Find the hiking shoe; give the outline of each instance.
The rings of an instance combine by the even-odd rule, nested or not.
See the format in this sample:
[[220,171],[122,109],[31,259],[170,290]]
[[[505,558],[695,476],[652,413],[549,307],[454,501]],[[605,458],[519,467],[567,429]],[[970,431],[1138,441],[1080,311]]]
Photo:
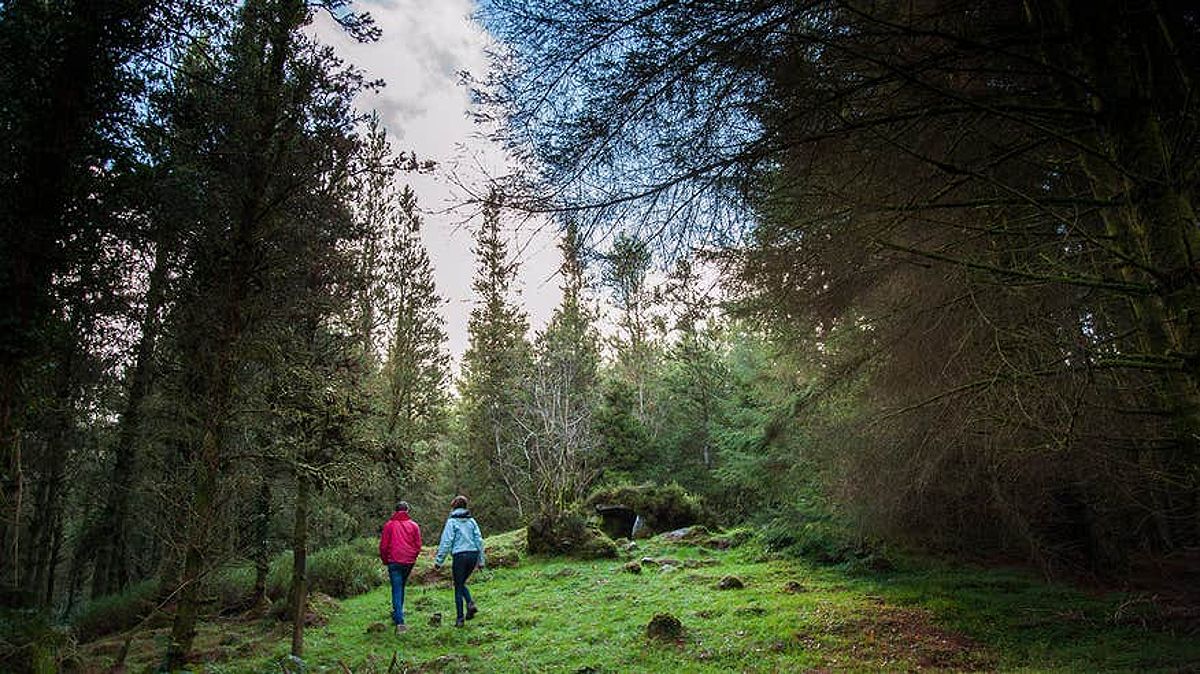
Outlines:
[[396,624],[395,627],[395,633],[398,635],[402,634],[407,631],[408,627],[404,624]]
[[460,628],[465,626],[464,619],[459,618],[461,619],[457,619],[454,626]]
[[465,620],[470,620],[474,618],[478,611],[475,603],[468,606],[465,616]]

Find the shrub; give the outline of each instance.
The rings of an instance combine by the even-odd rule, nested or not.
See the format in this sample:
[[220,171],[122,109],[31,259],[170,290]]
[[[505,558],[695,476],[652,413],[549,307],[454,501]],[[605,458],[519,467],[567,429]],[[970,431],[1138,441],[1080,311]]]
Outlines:
[[158,583],[154,580],[146,580],[131,586],[122,592],[93,599],[76,615],[72,623],[72,628],[80,641],[90,641],[102,636],[131,628],[136,625],[154,609]]
[[0,671],[13,672],[30,672],[34,674],[50,674],[63,671],[71,652],[71,641],[69,635],[51,625],[42,611],[0,608]]
[[890,568],[891,564],[882,548],[873,542],[853,533],[850,528],[841,524],[829,515],[794,515],[790,517],[780,516],[770,521],[759,534],[759,539],[768,552],[795,557],[801,557],[826,565],[845,565],[851,572],[881,571]]
[[664,485],[645,484],[641,485],[621,485],[602,488],[593,493],[587,500],[587,506],[594,507],[600,505],[623,505],[632,509],[641,516],[649,533],[669,531],[698,523],[711,523],[714,518],[706,516],[701,500],[676,483]]
[[[322,549],[310,554],[307,559],[308,589],[310,593],[323,593],[336,598],[346,598],[364,593],[382,584],[385,580],[384,569],[378,558],[377,540],[364,538],[346,544]],[[288,552],[273,560],[268,578],[268,595],[275,600],[286,597],[292,581],[292,554]]]
[[243,563],[226,567],[210,575],[205,586],[207,595],[215,597],[218,607],[222,611],[246,607],[253,593],[256,572],[254,566]]

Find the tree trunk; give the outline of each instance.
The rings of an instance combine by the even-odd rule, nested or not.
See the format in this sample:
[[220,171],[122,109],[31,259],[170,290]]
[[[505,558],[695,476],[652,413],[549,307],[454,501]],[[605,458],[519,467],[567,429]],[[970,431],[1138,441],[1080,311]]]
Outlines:
[[[224,453],[224,438],[236,358],[235,349],[245,330],[245,309],[251,295],[260,242],[260,228],[268,215],[261,210],[272,179],[272,157],[278,146],[279,98],[291,49],[292,33],[307,15],[306,5],[298,0],[290,0],[274,7],[269,34],[260,49],[266,56],[267,68],[254,102],[253,121],[258,124],[257,132],[246,148],[250,165],[233,226],[229,272],[220,279],[220,324],[207,352],[188,354],[195,362],[209,364],[199,370],[203,432],[199,460],[196,464],[196,480],[179,604],[165,661],[168,669],[181,668],[191,647],[199,606],[199,582],[206,545],[217,511],[216,495]],[[265,3],[255,2],[243,6],[243,19],[249,21],[259,20],[253,13],[267,10]]]
[[254,551],[255,573],[255,583],[251,603],[252,608],[260,606],[266,600],[266,584],[269,571],[271,496],[270,479],[267,473],[267,468],[264,461],[261,471],[261,481],[257,501],[257,507],[255,527],[255,546]]
[[73,372],[76,354],[74,336],[76,332],[73,328],[67,335],[63,335],[57,355],[53,400],[54,409],[50,413],[50,427],[44,452],[45,463],[42,467],[34,497],[35,513],[31,528],[33,538],[31,550],[30,576],[28,587],[36,602],[42,606],[48,606],[53,599],[45,594],[53,591],[53,581],[49,578],[57,564],[55,559],[56,537],[61,534],[63,493],[65,489],[65,475],[73,421],[72,406],[74,383]]
[[1170,416],[1174,448],[1144,453],[1138,459],[1153,473],[1180,477],[1178,484],[1149,487],[1161,545],[1167,549],[1195,542],[1200,536],[1200,513],[1195,512],[1198,489],[1194,474],[1200,443],[1200,267],[1200,230],[1196,226],[1196,213],[1182,176],[1176,175],[1171,144],[1154,105],[1173,87],[1176,98],[1187,84],[1168,70],[1153,77],[1149,55],[1163,35],[1163,17],[1122,17],[1120,3],[1071,0],[1059,0],[1059,30],[1074,37],[1070,55],[1095,86],[1095,93],[1083,92],[1097,113],[1094,128],[1084,134],[1081,141],[1094,152],[1083,152],[1081,158],[1095,195],[1116,205],[1101,211],[1107,234],[1141,269],[1125,263],[1121,273],[1127,279],[1153,285],[1154,293],[1127,299],[1137,336],[1132,346],[1143,355],[1169,366],[1159,370],[1159,403]]
[[[189,527],[176,612],[164,665],[169,672],[185,667],[195,634],[195,626],[200,610],[200,583],[204,574],[204,562],[216,512],[216,491],[219,478],[219,462],[223,447],[217,434],[223,431],[222,425],[224,416],[210,413],[206,416],[206,428],[196,472],[196,481],[192,501],[192,519]],[[218,402],[223,403],[225,398],[219,398]]]
[[290,595],[290,610],[293,620],[291,654],[299,659],[303,654],[303,635],[307,601],[307,575],[306,568],[309,497],[309,479],[302,473],[297,474],[297,490],[292,547],[293,551],[293,571]]
[[141,336],[130,378],[130,386],[114,452],[115,456],[107,501],[98,526],[96,559],[92,588],[92,597],[115,593],[123,590],[129,582],[127,530],[130,525],[128,515],[131,490],[136,480],[137,464],[136,439],[141,426],[141,407],[153,381],[153,360],[159,325],[158,315],[165,299],[165,286],[169,255],[165,246],[159,241],[155,257],[155,264],[149,278],[145,311],[141,327]]

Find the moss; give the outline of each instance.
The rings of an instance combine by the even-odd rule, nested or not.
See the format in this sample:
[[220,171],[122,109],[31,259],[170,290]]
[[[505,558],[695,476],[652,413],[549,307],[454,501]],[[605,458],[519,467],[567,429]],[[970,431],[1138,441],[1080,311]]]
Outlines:
[[653,616],[646,628],[646,637],[653,640],[668,641],[677,641],[683,638],[685,633],[684,627],[681,621],[673,615],[666,613],[660,613]]
[[647,484],[639,485],[621,485],[602,488],[593,493],[587,500],[587,506],[592,507],[600,505],[621,505],[631,508],[641,516],[649,533],[669,531],[698,523],[712,523],[713,518],[707,515],[699,497],[691,494],[676,483],[664,485]]
[[485,543],[487,565],[493,568],[512,568],[517,566],[528,549],[526,529],[518,529],[486,538]]
[[529,552],[533,554],[548,554],[567,555],[585,559],[616,558],[618,554],[616,544],[597,528],[588,524],[584,517],[577,513],[567,513],[555,519],[541,517],[534,520],[527,528],[527,544]]

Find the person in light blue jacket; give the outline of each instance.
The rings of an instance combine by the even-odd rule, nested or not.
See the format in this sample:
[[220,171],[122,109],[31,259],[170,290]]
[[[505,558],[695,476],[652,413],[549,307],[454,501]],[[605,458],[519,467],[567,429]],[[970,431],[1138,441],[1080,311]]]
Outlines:
[[467,498],[459,494],[451,502],[451,512],[443,528],[434,563],[436,568],[440,568],[447,555],[451,555],[457,617],[455,627],[462,627],[465,620],[470,620],[477,614],[477,608],[466,585],[467,579],[475,568],[483,568],[485,564],[484,546],[480,529],[467,507]]

